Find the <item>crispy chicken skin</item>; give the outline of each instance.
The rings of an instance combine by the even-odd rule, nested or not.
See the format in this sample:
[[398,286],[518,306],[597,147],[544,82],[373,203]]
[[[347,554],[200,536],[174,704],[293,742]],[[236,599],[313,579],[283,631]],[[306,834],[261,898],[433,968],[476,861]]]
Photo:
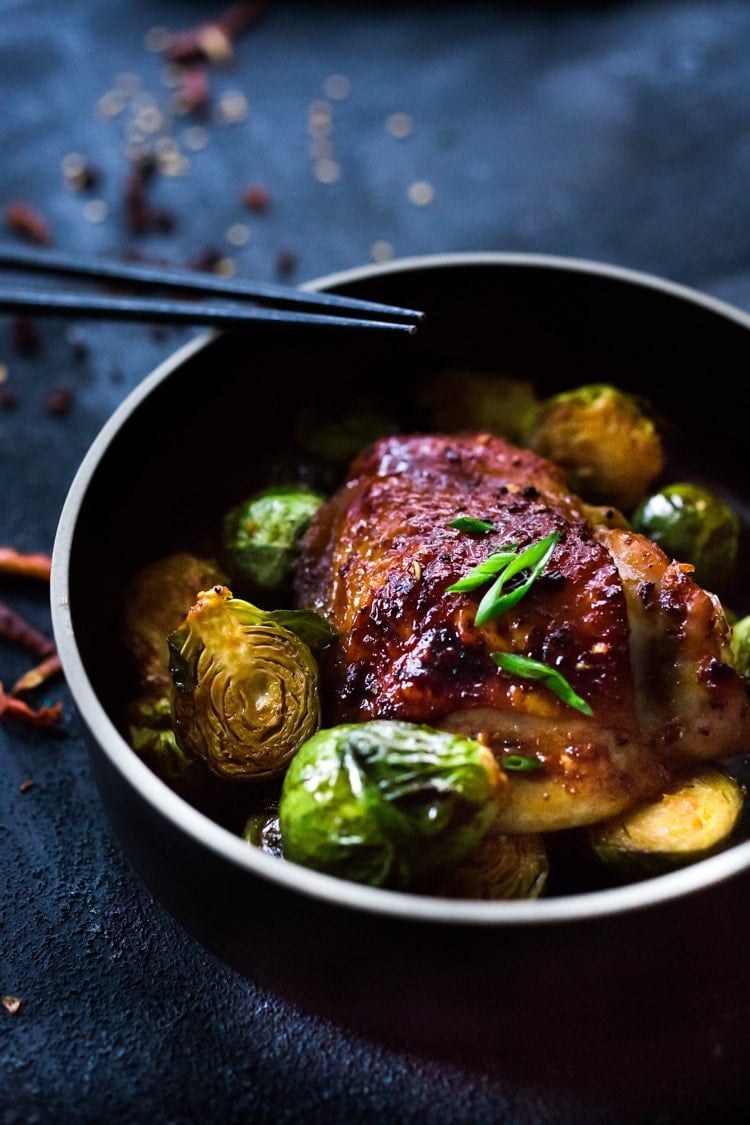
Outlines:
[[[567,490],[562,469],[493,435],[472,433],[451,436],[419,434],[386,437],[360,453],[340,491],[321,508],[305,536],[295,578],[296,603],[324,614],[340,636],[321,662],[324,713],[331,723],[397,718],[470,734],[491,747],[500,762],[509,754],[538,759],[542,769],[511,774],[512,800],[499,816],[501,832],[547,831],[595,822],[661,792],[675,774],[695,760],[728,757],[750,747],[750,709],[743,681],[730,665],[729,630],[718,600],[695,584],[688,571],[646,538],[631,532],[617,509],[591,508]],[[456,595],[445,590],[500,546],[526,547],[555,531],[561,535],[547,567],[516,606],[479,628],[473,622],[484,589]],[[529,657],[557,670],[594,711],[590,718],[561,700],[543,682],[500,672],[490,654],[502,650]],[[447,526],[460,515],[490,521],[494,530],[484,534]]]

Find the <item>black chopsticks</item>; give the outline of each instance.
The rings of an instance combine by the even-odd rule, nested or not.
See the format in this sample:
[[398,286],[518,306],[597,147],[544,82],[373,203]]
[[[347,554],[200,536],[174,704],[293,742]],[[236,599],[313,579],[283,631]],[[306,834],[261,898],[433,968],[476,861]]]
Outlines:
[[[162,296],[130,296],[51,290],[45,291],[0,285],[0,313],[7,312],[182,324],[188,323],[222,327],[238,326],[249,321],[272,321],[400,331],[413,334],[425,314],[420,311],[268,282],[252,282],[202,272],[163,268],[102,258],[86,258],[65,253],[12,245],[0,247],[0,267],[99,282],[117,282],[128,286],[167,291]],[[165,294],[174,291],[184,294],[180,299]],[[205,299],[184,299],[192,293]]]

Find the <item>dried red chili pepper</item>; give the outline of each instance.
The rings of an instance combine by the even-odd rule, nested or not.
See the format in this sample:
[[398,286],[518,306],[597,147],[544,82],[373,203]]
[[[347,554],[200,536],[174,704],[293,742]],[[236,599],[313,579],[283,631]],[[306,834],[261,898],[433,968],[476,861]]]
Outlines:
[[22,553],[11,547],[0,546],[0,573],[34,578],[49,582],[51,574],[51,556],[42,552]]
[[39,656],[48,657],[55,651],[55,643],[25,620],[22,616],[5,604],[0,603],[0,635],[6,639],[19,643]]
[[35,710],[24,701],[6,693],[0,681],[0,718],[7,718],[33,726],[48,727],[58,725],[62,717],[62,704],[44,705]]
[[46,220],[41,214],[28,203],[19,201],[8,204],[5,209],[5,222],[9,229],[27,240],[42,245],[47,245],[51,240],[50,229]]
[[15,683],[10,694],[16,696],[22,692],[31,690],[41,685],[54,675],[60,673],[62,668],[59,655],[55,651],[33,668],[22,675]]

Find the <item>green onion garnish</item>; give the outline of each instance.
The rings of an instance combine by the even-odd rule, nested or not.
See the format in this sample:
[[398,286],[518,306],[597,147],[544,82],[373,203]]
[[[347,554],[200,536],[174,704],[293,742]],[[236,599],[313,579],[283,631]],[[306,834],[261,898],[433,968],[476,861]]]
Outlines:
[[537,770],[543,768],[541,763],[536,759],[516,754],[504,756],[500,764],[506,771],[524,772],[528,772]]
[[[502,570],[494,583],[485,594],[480,602],[475,618],[475,625],[480,626],[495,618],[512,607],[526,594],[548,562],[560,537],[559,533],[555,532],[550,535],[532,544],[519,554],[515,555]],[[525,571],[530,571],[525,580],[506,593],[502,592],[508,581]]]
[[494,530],[494,525],[488,521],[465,516],[460,516],[449,522],[446,526],[471,533],[485,533]]
[[468,572],[463,578],[446,588],[446,592],[466,592],[475,589],[497,575],[498,571],[503,569],[517,556],[517,544],[511,544],[506,547],[499,548],[491,552],[487,559]]
[[541,662],[519,655],[507,652],[494,652],[490,654],[493,660],[503,671],[525,678],[541,680],[546,686],[564,702],[590,717],[594,711],[587,702],[575,693],[563,676],[554,669]]

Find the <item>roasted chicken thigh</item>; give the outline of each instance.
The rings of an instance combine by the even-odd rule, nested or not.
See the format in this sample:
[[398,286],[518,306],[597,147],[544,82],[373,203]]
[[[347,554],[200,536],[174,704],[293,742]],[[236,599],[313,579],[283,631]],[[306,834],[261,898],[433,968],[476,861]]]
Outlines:
[[[594,823],[660,793],[676,775],[698,761],[730,757],[750,748],[750,708],[744,682],[731,666],[730,633],[719,599],[696,584],[687,565],[669,558],[653,542],[631,531],[615,508],[591,508],[568,490],[562,470],[547,460],[490,434],[386,436],[360,453],[340,490],[319,510],[305,536],[295,576],[296,604],[322,613],[339,635],[322,660],[323,709],[331,723],[399,718],[471,735],[491,748],[501,764],[510,757],[532,767],[511,773],[512,799],[500,814],[499,830],[512,833],[546,831]],[[482,590],[456,593],[447,589],[500,548],[523,549],[556,532],[558,537],[549,561],[519,602],[482,626],[474,622]],[[586,714],[552,691],[545,680],[506,672],[492,656],[498,653],[514,653],[552,669],[591,710]]]

